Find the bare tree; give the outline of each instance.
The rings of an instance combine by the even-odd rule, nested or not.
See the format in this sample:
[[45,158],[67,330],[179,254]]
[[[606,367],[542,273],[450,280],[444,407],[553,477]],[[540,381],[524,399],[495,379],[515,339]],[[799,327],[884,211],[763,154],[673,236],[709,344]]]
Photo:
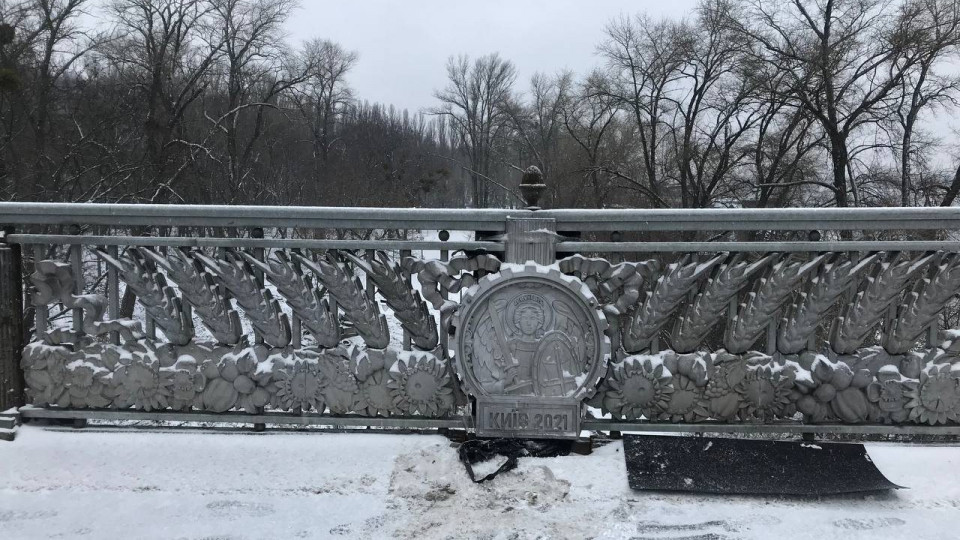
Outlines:
[[112,7],[121,34],[119,38],[103,49],[103,53],[136,91],[140,98],[132,104],[143,116],[143,152],[139,166],[144,180],[141,184],[148,190],[144,195],[151,202],[185,200],[176,187],[197,149],[192,142],[183,138],[187,112],[209,87],[209,71],[223,44],[209,26],[210,6],[201,0],[115,0]]
[[513,102],[508,110],[514,124],[514,129],[521,147],[528,151],[534,163],[546,177],[550,177],[562,132],[562,111],[568,99],[572,83],[572,72],[563,72],[552,77],[536,72],[531,79],[527,103]]
[[905,71],[894,107],[894,112],[900,135],[899,147],[900,167],[900,205],[911,206],[910,195],[913,190],[912,170],[917,150],[914,137],[919,117],[923,110],[932,106],[955,103],[957,93],[960,88],[960,77],[953,73],[945,73],[939,66],[951,58],[955,58],[960,47],[960,4],[950,0],[913,0],[904,7],[904,16],[914,19],[913,27],[916,34],[913,44],[917,48],[915,65]]
[[[32,139],[30,155],[20,155],[21,160],[32,159],[32,182],[34,194],[46,197],[56,196],[62,176],[57,175],[60,163],[50,150],[52,118],[56,109],[56,100],[60,97],[55,86],[66,77],[79,61],[98,41],[96,34],[84,30],[77,22],[88,0],[24,0],[9,6],[3,5],[4,19],[14,23],[15,39],[4,48],[5,63],[16,63],[22,66],[24,83],[16,87],[17,104],[10,103],[25,114]],[[17,113],[9,110],[9,119]]]
[[[211,119],[212,130],[223,135],[226,188],[230,192],[229,199],[243,194],[256,197],[264,183],[252,177],[251,161],[256,158],[255,153],[266,123],[266,108],[278,108],[275,102],[279,95],[308,78],[313,66],[303,64],[291,54],[282,39],[282,26],[298,4],[298,0],[210,0],[212,4],[212,24],[220,29],[223,52],[220,60],[226,99],[217,116]],[[252,113],[252,126],[243,126],[240,122]]]
[[876,123],[878,117],[896,95],[906,73],[915,67],[918,58],[911,18],[903,16],[904,11],[884,0],[793,0],[789,3],[750,0],[747,16],[730,20],[732,24],[756,44],[755,55],[779,72],[788,75],[783,92],[805,109],[819,122],[829,143],[832,166],[832,190],[836,206],[849,206],[848,169],[850,165],[850,142],[865,126]]
[[327,161],[331,147],[337,140],[334,130],[337,118],[353,100],[353,91],[346,83],[345,77],[358,61],[358,54],[328,40],[315,39],[306,43],[301,54],[305,57],[304,64],[312,68],[303,82],[295,87],[297,106],[310,128],[313,138],[313,155],[317,162],[318,167]]
[[[567,135],[573,140],[583,153],[585,161],[580,171],[590,188],[592,195],[592,206],[599,208],[606,204],[612,184],[605,181],[611,172],[623,168],[610,162],[604,152],[610,128],[613,124],[619,112],[619,100],[597,91],[590,82],[603,76],[597,72],[580,85],[562,109],[563,121]],[[573,189],[574,201],[586,190]]]
[[738,17],[738,12],[726,0],[707,0],[698,5],[695,23],[677,28],[678,42],[685,51],[679,70],[682,77],[677,81],[676,97],[666,96],[674,106],[674,118],[670,132],[680,191],[681,207],[704,207],[713,204],[716,190],[747,156],[740,142],[753,128],[759,118],[755,89],[755,79],[747,73],[748,67],[741,42],[728,24],[728,19]]
[[[671,105],[669,95],[674,85],[682,76],[681,70],[688,51],[678,23],[666,20],[657,22],[643,14],[632,20],[622,17],[611,22],[605,29],[606,38],[599,47],[600,54],[606,60],[609,76],[605,79],[597,79],[594,85],[599,93],[616,98],[624,109],[630,112],[634,118],[645,179],[639,181],[632,179],[635,187],[645,183],[644,189],[653,204],[662,204],[666,196],[663,176],[666,165],[663,146],[669,126],[667,121],[668,109]],[[623,178],[630,178],[621,171],[617,171]]]
[[[824,187],[824,182],[817,180],[815,167],[808,162],[822,142],[822,132],[818,130],[816,122],[805,109],[796,107],[779,92],[780,79],[784,74],[766,73],[761,70],[755,74],[757,79],[765,83],[757,86],[760,109],[755,135],[751,144],[753,173],[750,188],[754,196],[753,203],[756,207],[784,207],[802,187],[812,185]],[[827,183],[825,187],[832,190],[832,185]]]
[[469,159],[469,170],[471,182],[471,201],[474,207],[485,207],[490,204],[489,187],[492,160],[495,147],[501,143],[511,123],[509,111],[512,88],[516,78],[516,70],[512,63],[493,53],[476,59],[472,63],[468,56],[450,57],[447,66],[448,83],[445,89],[436,92],[435,96],[442,104],[431,113],[447,117]]

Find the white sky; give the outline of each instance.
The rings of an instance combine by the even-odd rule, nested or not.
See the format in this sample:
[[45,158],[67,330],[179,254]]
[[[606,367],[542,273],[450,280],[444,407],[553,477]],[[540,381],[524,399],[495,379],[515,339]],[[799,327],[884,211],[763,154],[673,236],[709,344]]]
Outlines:
[[645,11],[655,17],[682,17],[691,13],[696,0],[471,0],[302,0],[302,7],[287,24],[289,40],[293,45],[314,37],[330,39],[360,54],[360,59],[348,80],[361,99],[390,104],[414,111],[434,106],[433,92],[446,84],[445,64],[449,56],[463,53],[475,57],[495,51],[515,63],[518,71],[518,88],[525,89],[531,75],[537,71],[551,73],[568,68],[579,74],[586,73],[600,62],[595,54],[605,23],[622,13],[629,14]]

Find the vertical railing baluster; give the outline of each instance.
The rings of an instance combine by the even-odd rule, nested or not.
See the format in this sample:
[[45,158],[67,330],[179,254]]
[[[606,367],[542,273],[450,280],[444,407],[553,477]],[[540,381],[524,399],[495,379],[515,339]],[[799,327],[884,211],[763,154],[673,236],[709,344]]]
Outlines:
[[156,325],[155,321],[149,314],[145,314],[146,324],[146,334],[147,338],[153,341],[157,339],[156,329]]
[[[145,323],[145,333],[147,338],[152,341],[157,341],[157,333],[156,322],[154,318],[144,309]],[[131,246],[129,246],[125,249],[131,249]]]
[[726,326],[724,334],[725,335],[732,331],[737,319],[737,313],[739,306],[739,296],[735,293],[731,299],[730,299],[728,308]]
[[[331,294],[327,294],[329,301],[330,313],[332,317],[335,324],[341,329],[341,334],[343,330],[341,326],[341,322],[339,316],[339,305],[335,297]],[[323,253],[330,253],[334,250],[327,250]]]
[[[293,312],[291,320],[292,342],[292,346],[294,349],[298,349],[302,347],[302,322],[299,316]],[[299,260],[294,257],[289,257],[290,262],[297,274],[301,275],[311,289],[312,290],[311,286],[313,282],[309,277],[303,275],[299,261]]]
[[[404,330],[403,335],[403,350],[411,350],[411,337],[410,333],[406,330]],[[411,255],[411,250],[400,250],[399,255],[401,262],[405,256],[406,257]],[[408,276],[403,279],[408,287],[412,287],[412,281]]]
[[[82,254],[82,244],[72,244],[69,249],[71,266],[74,279],[74,289],[73,293],[78,296],[84,294],[84,282]],[[75,307],[72,311],[73,321],[73,331],[78,335],[83,334],[83,310]],[[75,235],[81,235],[81,230],[79,226],[75,225],[71,227],[71,233]]]
[[[225,286],[222,279],[217,279],[216,284],[218,295],[225,299],[229,304],[229,290]],[[217,247],[213,249],[213,254],[215,259],[221,260],[225,258],[225,248],[221,247]]]
[[[439,337],[442,350],[445,356],[448,354],[449,344],[449,337],[442,327],[440,327]],[[445,249],[440,249],[440,261],[445,262],[449,262],[449,250]],[[438,234],[438,238],[442,242],[448,241],[450,236],[449,232],[445,230],[441,230]],[[447,300],[448,298],[448,293],[442,286],[440,292],[442,299]]]
[[780,318],[780,311],[776,311],[769,322],[767,329],[766,344],[766,350],[767,354],[772,356],[776,353],[777,345],[777,336]]
[[193,318],[192,307],[188,301],[186,301],[181,295],[181,311],[185,320],[195,329],[196,327],[193,323]]
[[895,302],[887,308],[883,322],[880,336],[880,340],[882,343],[884,334],[891,332],[898,317],[899,305]]
[[[36,335],[35,339],[39,340],[47,332],[49,317],[49,308],[46,304],[41,306],[35,306],[35,315]],[[41,244],[33,245],[34,267],[46,257],[46,246]]]
[[[254,269],[254,274],[256,282],[261,289],[265,288],[264,273],[255,267]],[[252,238],[261,239],[264,237],[264,230],[260,227],[254,227],[250,232]],[[253,248],[253,254],[256,259],[260,261],[264,261],[265,250],[262,248]],[[264,343],[264,340],[260,333],[255,331],[255,343],[260,344]]]
[[[376,285],[370,277],[369,275],[364,275],[365,283],[365,292],[370,301],[375,303],[377,302],[376,295]],[[375,257],[375,250],[370,249],[364,251],[364,259],[371,265]]]
[[337,299],[332,295],[328,295],[329,303],[330,314],[333,319],[334,324],[340,329],[342,335],[343,330],[341,326],[341,322],[339,318],[339,305]]
[[[120,301],[118,271],[111,265],[107,265],[107,288],[108,310],[108,316],[110,320],[116,320],[119,316],[119,307]],[[107,246],[107,252],[111,258],[118,261],[118,245]],[[120,342],[120,337],[119,332],[114,331],[110,333],[110,342],[118,346]]]
[[[232,306],[236,308],[231,299],[230,291],[226,287],[222,279],[215,279],[218,296],[223,299],[226,307]],[[220,261],[225,259],[226,248],[222,247],[216,247],[212,249],[213,258]],[[226,229],[216,228],[211,228],[210,233],[218,238],[226,238]],[[241,317],[240,325],[241,327],[241,333],[240,344],[249,345],[249,341],[243,331],[243,318]],[[215,236],[220,232],[221,236]],[[202,252],[202,248],[197,248]]]
[[[375,297],[376,291],[375,284],[369,276],[365,276],[366,289],[366,293],[368,297],[375,301]],[[370,249],[365,251],[365,258],[368,263],[370,263],[374,260],[375,254],[375,250]]]
[[[808,338],[807,349],[811,351],[816,351],[818,344],[819,323],[814,327]],[[822,233],[816,230],[808,231],[808,241],[818,241],[822,240]],[[810,279],[816,279],[818,275],[814,274]],[[822,270],[823,266],[820,267],[822,268],[817,270],[818,274]],[[820,252],[817,254],[821,254],[824,252]]]
[[[616,252],[611,254],[611,262],[620,263],[625,261],[625,255],[621,252]],[[612,231],[610,234],[610,241],[616,243],[621,242],[623,238],[623,234],[619,231]]]
[[931,324],[928,328],[927,333],[927,347],[931,349],[937,348],[939,345],[939,315]]

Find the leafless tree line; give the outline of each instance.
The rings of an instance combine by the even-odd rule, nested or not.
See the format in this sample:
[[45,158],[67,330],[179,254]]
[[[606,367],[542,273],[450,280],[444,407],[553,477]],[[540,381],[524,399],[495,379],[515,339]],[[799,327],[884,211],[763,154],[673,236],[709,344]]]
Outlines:
[[[628,207],[953,205],[960,191],[955,132],[934,129],[931,120],[955,109],[960,88],[960,3],[956,0],[704,0],[685,20],[657,20],[643,14],[610,21],[597,48],[599,66],[590,73],[537,74],[523,85],[512,62],[495,53],[477,58],[452,56],[447,66],[447,85],[435,92],[437,107],[416,114],[362,101],[346,82],[359,55],[320,37],[293,48],[284,41],[283,26],[298,5],[292,0],[0,0],[0,200],[33,200],[413,206],[516,206],[519,171],[532,163],[543,171],[550,187],[549,204],[556,207]],[[82,23],[96,15],[99,25]]]
[[[643,14],[611,20],[597,49],[603,65],[590,74],[535,75],[526,93],[516,91],[513,64],[495,54],[476,59],[452,58],[448,67],[449,85],[435,95],[442,104],[433,112],[452,118],[471,170],[490,176],[492,161],[506,171],[526,163],[538,164],[552,181],[555,205],[596,207],[613,206],[666,207],[832,205],[839,206],[952,205],[960,191],[960,169],[955,158],[957,132],[929,129],[929,118],[955,109],[960,78],[960,4],[954,0],[703,0],[687,20],[656,20]],[[491,202],[475,188],[478,205]]]
[[312,39],[297,49],[285,44],[283,26],[298,5],[289,0],[0,0],[0,200],[20,200],[369,205],[439,204],[457,189],[446,180],[466,174],[450,171],[452,148],[445,148],[433,122],[424,117],[358,101],[345,80],[358,55],[328,40]]

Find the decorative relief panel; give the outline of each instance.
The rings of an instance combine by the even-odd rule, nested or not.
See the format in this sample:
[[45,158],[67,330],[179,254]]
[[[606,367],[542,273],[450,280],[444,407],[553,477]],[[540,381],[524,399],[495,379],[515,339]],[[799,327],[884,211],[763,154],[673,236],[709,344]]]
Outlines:
[[493,276],[489,276],[466,294],[456,324],[457,361],[460,372],[471,390],[481,395],[580,398],[592,393],[595,380],[602,372],[609,349],[604,332],[606,325],[604,317],[596,312],[596,299],[583,284],[556,271],[534,266],[521,268],[510,267]]
[[[466,293],[456,320],[456,357],[458,370],[469,392],[478,399],[477,431],[482,435],[535,433],[550,436],[552,429],[564,434],[578,431],[580,401],[594,392],[596,381],[603,372],[609,352],[609,341],[605,333],[606,321],[590,289],[577,279],[564,275],[555,268],[532,265],[521,267],[511,265],[483,279]],[[550,417],[551,429],[543,426],[545,416]],[[542,405],[549,403],[553,410],[543,412]],[[541,428],[535,425],[539,417]]]
[[[960,256],[945,253],[905,254],[901,253],[792,255],[689,254],[662,265],[652,261],[614,263],[575,255],[550,266],[506,265],[487,253],[446,262],[408,258],[398,262],[379,252],[371,259],[331,251],[320,255],[267,249],[263,254],[232,250],[216,255],[198,250],[129,248],[117,257],[95,252],[135,294],[160,334],[147,339],[138,320],[104,320],[107,299],[95,294],[77,294],[70,264],[40,260],[31,278],[36,306],[58,305],[84,313],[79,328],[64,316],[23,351],[23,369],[34,404],[74,407],[231,411],[317,411],[335,414],[443,416],[462,412],[468,395],[475,398],[477,425],[483,435],[575,436],[585,400],[604,413],[625,420],[763,422],[801,419],[807,422],[951,424],[960,420],[960,340],[956,331],[934,332],[941,311],[955,305],[960,283]],[[295,348],[293,319],[315,339]],[[206,326],[216,343],[196,342],[194,319]],[[405,332],[413,349],[404,352],[390,335],[390,318],[395,332]],[[114,331],[123,339],[120,345],[106,343]],[[370,296],[362,276],[375,286],[377,296]],[[243,336],[243,318],[254,333]]]

